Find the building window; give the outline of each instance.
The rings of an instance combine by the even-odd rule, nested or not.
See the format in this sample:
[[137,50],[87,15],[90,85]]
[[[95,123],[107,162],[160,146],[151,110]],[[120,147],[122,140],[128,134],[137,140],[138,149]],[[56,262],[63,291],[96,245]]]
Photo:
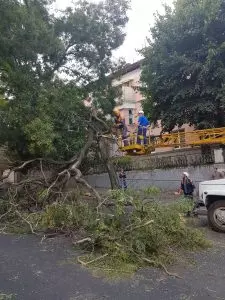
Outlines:
[[129,109],[129,125],[132,125],[133,123],[133,110],[131,109]]

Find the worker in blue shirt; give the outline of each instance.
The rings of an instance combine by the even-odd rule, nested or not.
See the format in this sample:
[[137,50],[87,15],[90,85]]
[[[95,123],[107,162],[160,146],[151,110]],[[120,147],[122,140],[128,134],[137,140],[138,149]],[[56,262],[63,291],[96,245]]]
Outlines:
[[144,140],[144,143],[146,146],[147,142],[147,129],[150,124],[150,123],[147,118],[147,117],[144,116],[144,112],[143,111],[139,111],[138,116],[139,114],[138,123],[138,136],[137,143],[140,144],[141,144],[141,141],[140,136],[142,136]]

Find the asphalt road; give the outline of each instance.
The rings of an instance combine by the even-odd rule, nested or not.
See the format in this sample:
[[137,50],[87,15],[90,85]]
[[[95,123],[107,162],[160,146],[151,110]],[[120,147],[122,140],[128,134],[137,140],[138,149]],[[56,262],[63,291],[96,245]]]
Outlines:
[[[34,236],[22,236],[0,235],[0,300],[4,299],[4,294],[9,296],[5,299],[28,300],[101,300],[105,299],[132,300],[152,299],[153,300],[186,300],[199,299],[197,300],[225,299],[225,235],[212,232],[207,227],[205,219],[201,219],[201,221],[197,221],[197,225],[205,229],[209,238],[213,240],[214,246],[212,249],[196,254],[190,254],[188,261],[193,263],[181,262],[171,269],[179,274],[183,279],[179,279],[167,276],[163,271],[151,268],[139,272],[132,279],[115,282],[107,281],[101,278],[93,277],[91,273],[84,269],[79,265],[69,262],[74,261],[77,254],[73,250],[68,240],[59,238],[52,240],[47,240],[40,244],[40,239]],[[10,293],[15,297],[9,298]]]

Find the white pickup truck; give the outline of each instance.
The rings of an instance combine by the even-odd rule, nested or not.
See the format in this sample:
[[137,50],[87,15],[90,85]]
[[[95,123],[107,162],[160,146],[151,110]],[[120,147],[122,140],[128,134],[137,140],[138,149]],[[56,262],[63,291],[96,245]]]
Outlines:
[[207,210],[207,212],[209,224],[214,230],[222,232],[225,232],[225,179],[221,179],[217,180],[213,180],[201,182],[199,185],[199,191],[200,203],[204,204]]

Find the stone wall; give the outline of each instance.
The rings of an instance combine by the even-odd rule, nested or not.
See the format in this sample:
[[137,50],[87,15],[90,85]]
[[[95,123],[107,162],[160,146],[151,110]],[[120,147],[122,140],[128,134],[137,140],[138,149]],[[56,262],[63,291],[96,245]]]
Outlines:
[[[199,182],[211,179],[215,166],[219,169],[225,169],[225,152],[223,148],[215,148],[205,147],[203,148],[199,148],[179,149],[169,152],[157,153],[146,156],[126,158],[127,162],[126,166],[128,186],[134,189],[139,189],[154,185],[164,190],[175,190],[179,188],[182,175],[184,171],[188,172],[195,183],[198,187]],[[110,188],[110,181],[107,173],[96,172],[96,174],[88,174],[86,177],[89,183],[97,188],[101,188],[105,189]]]
[[[199,182],[211,179],[215,166],[224,170],[224,164],[212,164],[210,165],[194,166],[175,168],[163,169],[131,171],[126,172],[127,176],[127,182],[129,187],[133,189],[143,189],[152,185],[156,186],[165,191],[176,191],[180,186],[181,177],[183,172],[185,171],[189,173],[191,178],[194,182],[198,190]],[[86,178],[91,185],[97,188],[104,189],[110,188],[110,183],[109,178],[107,172],[102,174],[88,175]]]
[[[146,156],[126,157],[117,158],[124,163],[124,168],[127,172],[127,179],[129,187],[136,189],[144,188],[153,185],[160,187],[163,190],[175,190],[179,188],[182,172],[187,171],[189,172],[191,177],[197,185],[202,181],[211,179],[212,174],[215,166],[224,170],[225,152],[223,148],[216,148],[214,149],[209,147],[201,148],[197,148],[179,149],[168,152],[159,153],[155,153]],[[108,175],[105,171],[104,166],[98,164],[88,167],[86,170],[85,176],[90,184],[97,188],[101,188],[105,189],[110,188],[110,183]],[[45,169],[46,176],[50,174],[54,169],[54,165],[49,165],[47,169]],[[34,168],[30,174],[32,178],[40,174],[39,171]],[[3,170],[7,169],[7,160],[2,159]],[[122,167],[117,163],[118,169]],[[70,185],[75,185],[71,180]]]
[[[115,159],[118,168],[123,167],[126,171],[139,170],[148,170],[161,169],[178,168],[183,167],[194,166],[207,165],[215,163],[215,149],[209,148],[202,148],[188,148],[178,149],[171,151],[149,154],[151,155],[141,156],[120,157],[117,159]],[[103,165],[96,165],[92,164],[88,170],[85,171],[86,175],[91,174],[100,174],[106,172],[106,171]],[[221,153],[218,153],[217,157],[221,157]],[[217,162],[222,162],[221,160]]]
[[132,157],[132,162],[131,162],[133,170],[139,170],[152,169],[150,170],[159,169],[164,169],[178,167],[205,165],[214,163],[214,151],[209,148],[204,154],[201,148],[189,148],[185,149],[179,149],[171,151],[158,153],[154,153],[148,156]]

